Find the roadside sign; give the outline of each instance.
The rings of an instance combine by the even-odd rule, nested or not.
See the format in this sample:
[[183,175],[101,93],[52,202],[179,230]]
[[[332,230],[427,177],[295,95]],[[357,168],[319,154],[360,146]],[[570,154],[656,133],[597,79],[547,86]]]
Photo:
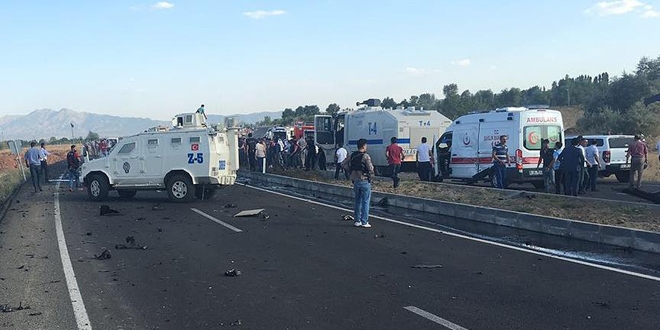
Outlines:
[[17,155],[20,153],[22,142],[19,140],[12,140],[7,142],[9,148],[12,154]]

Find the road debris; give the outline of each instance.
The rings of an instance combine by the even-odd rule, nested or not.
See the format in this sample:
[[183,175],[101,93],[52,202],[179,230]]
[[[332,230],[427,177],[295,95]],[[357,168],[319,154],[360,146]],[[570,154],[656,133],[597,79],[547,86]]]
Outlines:
[[351,215],[341,215],[341,219],[344,221],[354,221],[354,217]]
[[35,312],[37,313],[31,313],[27,315],[29,316],[38,316],[43,314],[40,312]]
[[109,216],[120,215],[122,214],[118,211],[110,208],[110,206],[106,205],[101,205],[100,208],[100,216]]
[[374,235],[374,238],[384,238],[386,237],[384,233],[381,232],[380,234]]
[[260,214],[262,215],[262,221],[264,221],[270,218],[270,216],[268,214],[264,213]]
[[17,270],[24,269],[25,265],[22,265],[16,268],[19,269]]
[[227,208],[236,208],[237,206],[238,205],[231,203],[227,203],[229,204],[226,204],[222,207]]
[[161,204],[158,204],[152,207],[152,211],[160,211],[165,209],[159,205]]
[[234,215],[234,217],[249,217],[258,215],[262,213],[265,209],[254,209],[250,210],[244,210]]
[[224,273],[224,276],[231,277],[241,276],[242,275],[242,271],[234,269],[230,269]]
[[3,313],[7,313],[15,311],[14,310],[6,304],[0,308],[0,309]]
[[431,269],[442,268],[443,266],[438,264],[436,265],[429,265],[421,264],[419,265],[415,265],[411,266],[411,268],[424,269]]
[[135,239],[134,236],[128,236],[124,239],[128,245],[120,244],[115,245],[115,249],[118,250],[128,249],[147,250],[148,248],[147,246],[143,246],[139,244],[137,244]]
[[23,301],[19,302],[19,306],[15,309],[18,311],[30,309],[32,308],[28,305],[24,307],[22,306],[22,302]]
[[98,260],[104,260],[109,259],[111,258],[111,254],[108,249],[104,249],[100,255],[94,255],[94,257]]
[[242,321],[240,319],[235,321],[231,323],[230,322],[230,326],[238,326],[242,325]]

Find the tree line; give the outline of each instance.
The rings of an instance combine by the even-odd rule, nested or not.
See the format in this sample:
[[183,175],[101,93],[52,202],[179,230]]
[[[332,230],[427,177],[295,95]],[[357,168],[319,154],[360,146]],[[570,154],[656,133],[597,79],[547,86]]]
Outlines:
[[[386,108],[406,107],[413,106],[430,110],[435,110],[452,119],[473,111],[487,110],[510,106],[548,105],[553,108],[574,107],[584,110],[584,116],[578,120],[575,130],[587,134],[602,134],[607,132],[624,134],[641,133],[654,136],[660,135],[660,102],[645,105],[644,100],[660,92],[660,55],[656,59],[644,57],[638,62],[634,72],[624,72],[619,76],[611,77],[606,71],[595,76],[583,75],[575,77],[566,76],[553,82],[549,88],[538,86],[522,89],[514,87],[495,92],[489,89],[473,92],[469,90],[460,90],[457,84],[449,84],[442,87],[443,98],[439,100],[434,93],[425,93],[411,96],[398,101],[388,96],[382,99],[381,107]],[[283,109],[282,118],[275,119],[267,118],[257,125],[290,125],[297,121],[312,122],[314,115],[322,113],[318,105],[303,105],[294,109],[290,108]],[[343,110],[337,103],[330,103],[324,113],[333,114]]]

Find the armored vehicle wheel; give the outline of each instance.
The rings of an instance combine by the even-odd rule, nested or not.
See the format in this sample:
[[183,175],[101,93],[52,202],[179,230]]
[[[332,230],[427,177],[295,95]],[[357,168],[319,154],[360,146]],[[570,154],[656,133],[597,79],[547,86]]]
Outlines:
[[191,201],[194,197],[195,189],[191,180],[187,175],[179,174],[175,174],[168,180],[167,184],[167,188],[168,196],[171,201],[178,202],[187,202]]
[[89,196],[91,200],[96,201],[101,201],[106,200],[109,192],[109,184],[107,178],[103,175],[99,174],[95,174],[90,177],[87,191]]

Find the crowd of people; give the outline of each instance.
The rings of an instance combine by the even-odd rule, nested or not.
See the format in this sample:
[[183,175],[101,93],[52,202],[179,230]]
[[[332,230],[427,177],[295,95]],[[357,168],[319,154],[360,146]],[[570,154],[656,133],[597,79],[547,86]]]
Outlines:
[[247,136],[239,138],[239,156],[240,166],[248,168],[252,171],[264,172],[267,169],[289,170],[294,169],[304,169],[307,171],[317,169],[326,170],[326,162],[325,155],[316,145],[312,136],[288,139],[277,137],[271,139],[265,138],[254,138],[251,132]]
[[[542,166],[545,192],[575,196],[597,191],[597,182],[602,163],[596,140],[590,141],[582,136],[578,136],[570,141],[572,145],[564,146],[562,142],[556,142],[554,146],[550,146],[550,141],[545,138],[542,142],[537,168]],[[626,154],[626,165],[630,164],[629,188],[641,188],[642,173],[648,166],[648,148],[641,135],[635,135],[634,140],[628,147]]]
[[94,159],[107,156],[112,148],[116,145],[116,140],[108,139],[101,139],[85,142],[83,145],[84,150],[86,151],[90,159]]
[[[43,142],[37,148],[37,142],[34,141],[30,143],[30,147],[26,152],[24,156],[25,163],[30,172],[31,179],[35,193],[43,191],[42,185],[42,178],[44,184],[49,183],[50,181],[48,169],[48,158],[51,154],[46,148]],[[83,160],[78,153],[76,145],[71,145],[66,157],[67,165],[67,171],[66,176],[69,181],[69,191],[73,192],[76,189],[82,189],[79,184],[78,173],[81,164]]]

